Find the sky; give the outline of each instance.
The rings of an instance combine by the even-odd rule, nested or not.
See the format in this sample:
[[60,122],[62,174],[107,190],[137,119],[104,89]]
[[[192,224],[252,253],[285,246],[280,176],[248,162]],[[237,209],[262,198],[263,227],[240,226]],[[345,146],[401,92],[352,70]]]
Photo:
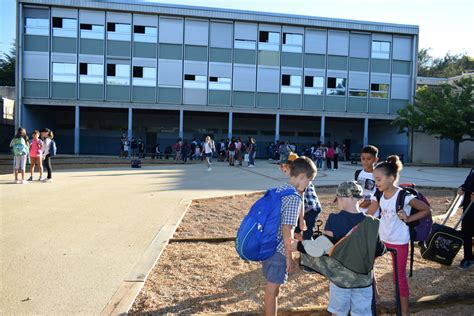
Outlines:
[[[172,4],[190,5],[211,7],[292,14],[356,20],[418,25],[420,29],[419,48],[431,48],[430,54],[434,57],[443,57],[448,51],[452,54],[465,53],[474,57],[474,1],[470,0],[339,0],[335,1],[319,0],[162,0],[158,1],[152,0],[140,0],[144,2],[154,2]],[[8,52],[15,35],[15,0],[0,0],[0,52]]]

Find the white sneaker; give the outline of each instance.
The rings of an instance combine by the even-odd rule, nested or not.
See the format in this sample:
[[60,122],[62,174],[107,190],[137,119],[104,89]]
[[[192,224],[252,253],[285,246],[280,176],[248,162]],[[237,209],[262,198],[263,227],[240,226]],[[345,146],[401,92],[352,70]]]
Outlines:
[[42,181],[44,183],[50,183],[54,181],[50,178],[47,178]]
[[23,180],[19,182],[22,184],[28,184],[30,183],[26,180]]
[[255,168],[255,165],[250,165],[247,167],[251,168]]
[[208,167],[207,171],[210,172],[211,172],[212,168],[211,170],[211,167]]
[[45,181],[46,178],[42,177],[41,177],[37,180],[41,182]]
[[15,184],[20,184],[23,182],[20,180],[15,180]]

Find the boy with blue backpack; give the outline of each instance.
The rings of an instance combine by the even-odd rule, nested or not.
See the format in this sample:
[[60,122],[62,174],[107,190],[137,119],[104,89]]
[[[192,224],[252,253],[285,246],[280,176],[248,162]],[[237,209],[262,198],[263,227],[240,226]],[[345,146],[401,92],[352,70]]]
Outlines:
[[303,192],[316,175],[316,167],[310,158],[301,157],[294,160],[289,166],[290,171],[288,183],[274,189],[269,190],[264,196],[253,205],[249,213],[244,219],[238,231],[236,243],[236,250],[243,259],[255,261],[262,261],[262,272],[267,281],[264,297],[264,305],[265,315],[277,315],[277,303],[280,286],[286,283],[288,277],[288,273],[293,271],[294,267],[291,244],[293,239],[293,230],[297,225],[302,203],[302,198],[299,192]]

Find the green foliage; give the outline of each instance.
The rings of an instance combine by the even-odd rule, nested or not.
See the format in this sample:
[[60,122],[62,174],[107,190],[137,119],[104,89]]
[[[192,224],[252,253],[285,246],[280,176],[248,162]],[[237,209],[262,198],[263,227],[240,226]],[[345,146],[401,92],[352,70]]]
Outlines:
[[464,72],[471,70],[474,70],[474,58],[471,57],[464,53],[460,54],[452,55],[448,52],[443,58],[433,58],[429,53],[430,49],[423,48],[418,53],[418,76],[425,77],[437,77],[446,78],[460,75]]
[[4,54],[0,59],[0,86],[15,86],[15,70],[16,56],[16,52],[14,47],[12,47],[9,53]]
[[399,130],[399,134],[407,131],[412,131],[422,129],[424,116],[416,106],[412,104],[408,104],[405,108],[402,108],[397,111],[398,116],[393,122],[392,120],[392,125],[398,126]]

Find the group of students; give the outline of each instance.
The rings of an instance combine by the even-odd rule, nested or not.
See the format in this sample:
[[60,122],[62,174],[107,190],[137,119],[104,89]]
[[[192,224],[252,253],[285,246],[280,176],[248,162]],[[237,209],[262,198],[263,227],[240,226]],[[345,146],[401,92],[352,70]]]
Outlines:
[[[16,184],[28,184],[29,182],[34,180],[34,174],[35,168],[37,165],[40,173],[38,180],[44,182],[52,182],[52,172],[51,157],[56,154],[56,145],[53,139],[54,135],[50,129],[46,128],[41,131],[35,130],[32,134],[32,139],[30,140],[24,127],[19,127],[15,136],[11,141],[10,145],[14,158],[14,175]],[[30,177],[25,180],[25,174],[27,162],[30,162]],[[43,165],[47,171],[47,177],[43,177]],[[21,174],[21,180],[19,177]]]
[[[394,155],[388,157],[385,161],[379,162],[377,147],[369,145],[363,148],[361,154],[362,171],[356,172],[354,180],[342,182],[337,188],[335,201],[340,211],[329,215],[322,233],[336,243],[345,237],[351,230],[369,215],[379,221],[378,238],[380,244],[379,251],[375,252],[376,256],[383,254],[386,248],[396,249],[397,256],[392,255],[392,269],[397,264],[399,273],[393,272],[393,280],[398,279],[402,315],[409,315],[409,287],[406,272],[410,236],[408,223],[416,221],[428,215],[431,211],[428,205],[412,196],[406,196],[403,209],[397,211],[397,196],[401,189],[397,184],[403,166],[398,156]],[[264,296],[264,305],[265,315],[276,315],[280,286],[287,282],[288,274],[294,270],[294,264],[291,253],[298,251],[305,253],[304,241],[312,238],[316,220],[322,211],[313,182],[318,169],[309,157],[300,157],[290,152],[280,158],[281,162],[280,167],[283,173],[289,178],[288,182],[276,190],[282,191],[293,187],[303,198],[293,195],[281,197],[280,227],[277,236],[280,241],[274,254],[262,262],[262,272],[267,281]],[[372,302],[374,294],[378,295],[374,276],[374,284],[364,288],[342,288],[330,281],[328,311],[335,315],[372,315]],[[470,201],[474,184],[474,173],[471,169],[471,174],[459,191],[464,193],[466,206]],[[465,247],[465,256],[460,268],[468,267],[472,262],[471,241]],[[470,224],[463,222],[463,231],[465,225],[470,239],[473,232],[472,224],[474,216],[470,216]],[[419,211],[411,215],[412,207]],[[304,271],[311,272],[309,268],[303,267]],[[377,198],[375,191],[380,190]]]
[[120,152],[120,158],[127,159],[125,158],[137,157],[144,158],[145,152],[145,144],[140,136],[137,140],[135,137],[132,137],[130,141],[125,133],[123,133],[120,140],[121,149]]

